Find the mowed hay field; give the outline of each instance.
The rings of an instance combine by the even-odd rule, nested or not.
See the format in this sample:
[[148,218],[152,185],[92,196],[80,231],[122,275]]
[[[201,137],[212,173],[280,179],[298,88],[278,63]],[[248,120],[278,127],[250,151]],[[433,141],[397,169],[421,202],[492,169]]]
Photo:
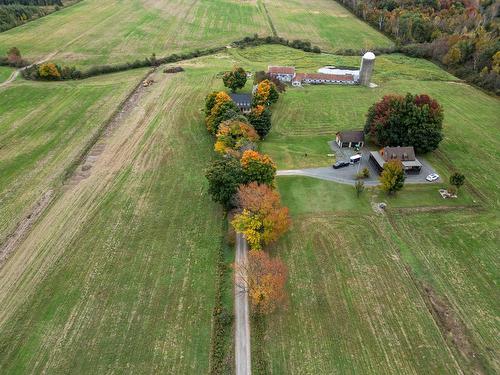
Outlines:
[[354,16],[334,0],[309,0],[305,1],[295,0],[263,0],[275,29],[280,36],[290,39],[308,39],[314,44],[329,52],[341,49],[350,48],[355,50],[385,47],[389,47],[393,45],[391,40]]
[[395,215],[394,219],[396,232],[406,244],[403,254],[419,276],[433,285],[440,294],[446,296],[454,311],[458,312],[466,326],[466,331],[477,348],[477,356],[488,365],[491,373],[500,372],[500,330],[498,320],[500,309],[500,303],[498,287],[498,271],[500,264],[498,253],[498,246],[500,235],[500,220],[496,212],[452,212],[438,215],[429,213],[405,215],[406,214]]
[[207,195],[203,170],[211,157],[213,144],[202,123],[202,109],[205,91],[216,82],[215,71],[208,71],[199,67],[187,67],[187,73],[168,75],[158,72],[153,77],[155,84],[144,90],[133,109],[124,115],[121,124],[101,141],[102,151],[85,179],[70,179],[59,197],[0,271],[0,373],[158,373],[195,374],[208,372],[212,313],[215,297],[216,260],[221,241],[223,223],[221,210]]
[[257,7],[255,1],[213,0],[190,1],[182,0],[112,0],[108,1],[86,0],[50,15],[0,34],[0,54],[4,54],[11,46],[17,46],[26,58],[33,61],[49,56],[53,60],[67,64],[86,65],[124,62],[147,57],[154,53],[160,56],[182,51],[192,51],[209,47],[222,46],[237,39],[257,33],[264,35],[270,34],[268,23]]
[[80,82],[58,83],[50,83],[17,81],[6,88],[0,88],[0,176],[0,244],[18,222],[46,192],[60,185],[67,168],[80,156],[86,145],[99,130],[144,74],[146,70],[138,70],[131,73],[122,73]]
[[[460,371],[454,358],[399,256],[397,247],[391,241],[385,220],[373,215],[351,214],[341,211],[322,214],[295,216],[292,230],[274,251],[287,262],[289,270],[289,303],[287,309],[267,318],[265,341],[259,344],[264,346],[264,354],[261,360],[268,369],[257,373],[293,374],[455,374]],[[337,185],[331,184],[332,196]],[[291,201],[284,195],[284,204]]]
[[0,56],[13,46],[17,46],[28,60],[37,61],[46,58],[69,65],[83,66],[131,61],[148,57],[153,53],[159,56],[225,45],[235,40],[254,35],[272,35],[274,26],[278,31],[278,35],[288,38],[309,40],[328,50],[347,48],[385,47],[392,45],[389,39],[360,21],[333,1],[319,0],[303,2],[250,0],[246,1],[226,0],[202,0],[198,1],[176,0],[86,0],[55,13],[0,34]]

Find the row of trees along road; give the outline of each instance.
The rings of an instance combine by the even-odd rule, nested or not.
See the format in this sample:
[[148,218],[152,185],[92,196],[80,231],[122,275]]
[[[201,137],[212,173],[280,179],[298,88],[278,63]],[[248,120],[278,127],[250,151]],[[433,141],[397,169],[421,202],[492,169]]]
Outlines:
[[[215,136],[214,148],[218,156],[206,171],[210,194],[213,200],[222,204],[232,217],[231,224],[235,231],[243,233],[251,249],[247,265],[236,265],[235,272],[244,274],[244,288],[248,291],[253,313],[258,315],[270,313],[286,301],[285,287],[287,272],[285,264],[278,258],[271,258],[265,250],[282,236],[288,229],[291,223],[288,208],[282,206],[280,196],[275,187],[276,166],[270,157],[258,151],[258,142],[264,139],[271,129],[271,107],[279,98],[279,93],[285,90],[284,86],[275,84],[264,72],[258,72],[254,82],[256,86],[252,101],[252,110],[245,116],[225,91],[215,91],[207,95],[205,102],[205,124],[208,131]],[[242,67],[234,67],[231,71],[224,73],[222,79],[225,86],[234,92],[245,87],[248,75]]]

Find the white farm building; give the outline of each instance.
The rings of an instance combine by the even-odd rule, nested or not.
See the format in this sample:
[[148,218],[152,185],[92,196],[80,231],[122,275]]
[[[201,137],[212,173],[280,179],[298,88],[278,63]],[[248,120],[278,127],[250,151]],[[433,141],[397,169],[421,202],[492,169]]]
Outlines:
[[268,73],[271,78],[274,78],[286,83],[291,83],[294,87],[302,86],[302,84],[342,84],[349,85],[360,84],[369,87],[374,65],[375,56],[372,52],[368,52],[362,57],[360,69],[338,68],[334,66],[326,66],[319,69],[317,73],[297,73],[295,67],[287,66],[268,66]]

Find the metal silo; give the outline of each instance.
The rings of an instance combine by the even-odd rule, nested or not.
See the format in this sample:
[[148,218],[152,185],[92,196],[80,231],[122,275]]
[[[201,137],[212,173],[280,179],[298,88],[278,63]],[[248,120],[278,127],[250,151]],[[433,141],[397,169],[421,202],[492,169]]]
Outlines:
[[370,52],[366,52],[363,56],[362,58],[359,78],[359,82],[361,85],[368,86],[370,85],[372,75],[375,62],[375,57],[374,53]]

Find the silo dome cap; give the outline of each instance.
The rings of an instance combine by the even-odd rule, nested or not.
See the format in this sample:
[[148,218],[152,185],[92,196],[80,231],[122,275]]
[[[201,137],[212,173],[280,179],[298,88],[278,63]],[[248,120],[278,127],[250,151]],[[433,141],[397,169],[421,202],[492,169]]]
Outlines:
[[372,52],[367,52],[363,55],[363,59],[374,60],[375,58],[375,54]]

